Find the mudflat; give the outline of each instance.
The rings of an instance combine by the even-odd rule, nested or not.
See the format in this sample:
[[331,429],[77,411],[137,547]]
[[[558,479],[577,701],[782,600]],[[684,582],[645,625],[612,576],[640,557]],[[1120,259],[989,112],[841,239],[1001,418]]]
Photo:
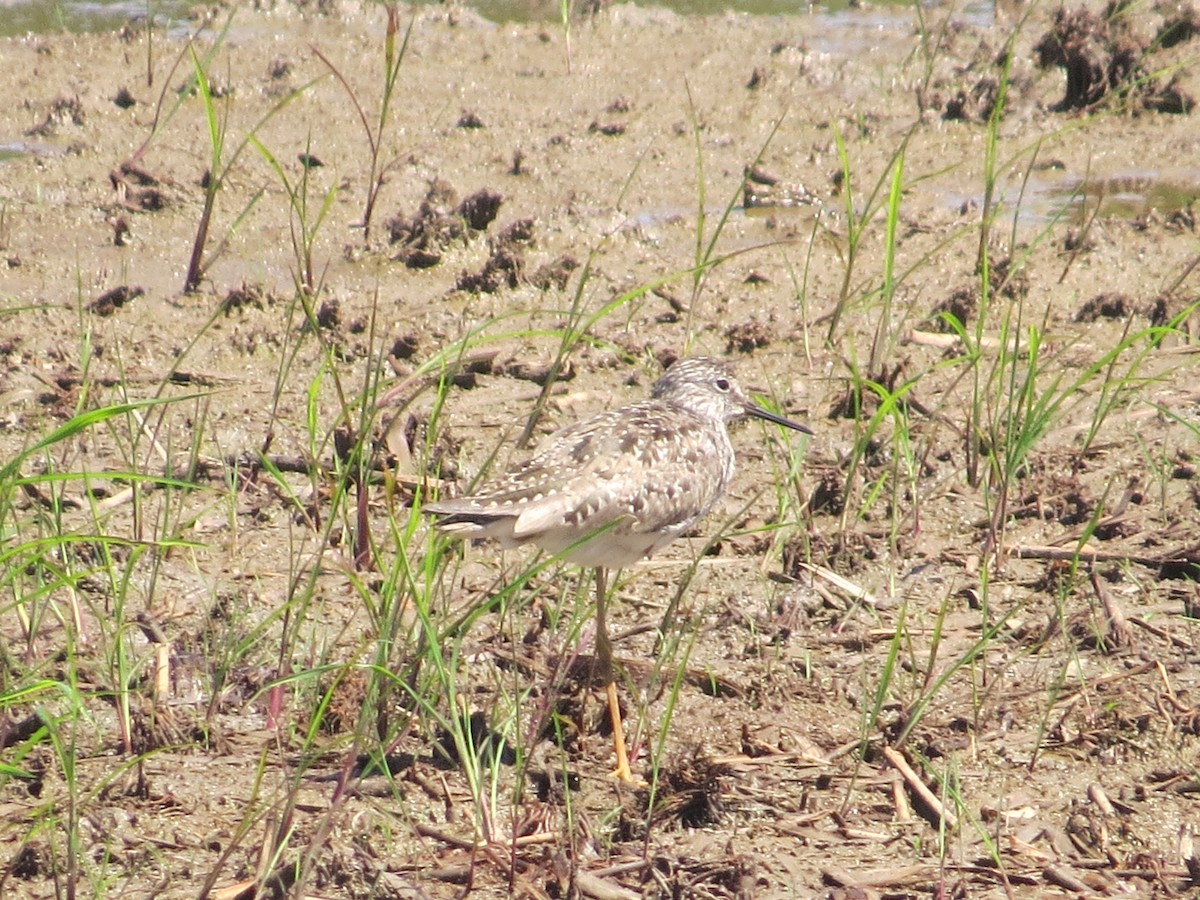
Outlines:
[[[1196,198],[1199,194],[1195,11],[1004,5],[985,18],[942,6],[773,17],[694,17],[618,4],[573,14],[568,23],[495,24],[465,9],[337,2],[207,11],[190,41],[134,25],[119,34],[42,36],[0,41],[0,478],[1,893],[5,896],[645,897],[915,896],[1194,891],[1200,713]],[[530,552],[446,543],[418,511],[423,495],[454,495],[523,458],[553,429],[642,396],[667,363],[691,353],[730,357],[761,401],[814,429],[810,439],[756,421],[734,431],[740,467],[727,495],[693,533],[617,578],[609,613],[636,786],[615,783],[602,693],[592,679],[592,596],[583,572]]]

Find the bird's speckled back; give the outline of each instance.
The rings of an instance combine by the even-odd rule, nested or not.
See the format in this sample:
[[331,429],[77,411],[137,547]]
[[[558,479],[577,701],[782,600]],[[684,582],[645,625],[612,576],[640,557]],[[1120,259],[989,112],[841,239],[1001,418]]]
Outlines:
[[466,537],[490,537],[507,546],[530,542],[584,566],[619,568],[658,551],[708,513],[734,475],[735,459],[726,424],[750,414],[805,430],[752,404],[734,378],[732,365],[722,360],[698,356],[676,362],[651,386],[651,399],[606,411],[562,429],[545,440],[533,457],[468,497],[427,503],[424,508],[440,515],[439,529]]

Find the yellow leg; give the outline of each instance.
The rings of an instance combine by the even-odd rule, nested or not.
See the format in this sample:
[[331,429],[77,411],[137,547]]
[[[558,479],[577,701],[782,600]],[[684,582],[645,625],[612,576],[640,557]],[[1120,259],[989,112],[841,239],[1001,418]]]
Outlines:
[[606,617],[606,574],[604,569],[596,569],[597,605],[596,654],[601,675],[605,680],[617,765],[611,776],[628,783],[636,782],[630,767],[627,753],[612,660],[612,649],[607,630]]
[[610,774],[615,778],[628,783],[632,783],[636,781],[631,770],[626,749],[616,684],[610,680],[606,688],[613,733],[614,748],[617,760],[616,769]]

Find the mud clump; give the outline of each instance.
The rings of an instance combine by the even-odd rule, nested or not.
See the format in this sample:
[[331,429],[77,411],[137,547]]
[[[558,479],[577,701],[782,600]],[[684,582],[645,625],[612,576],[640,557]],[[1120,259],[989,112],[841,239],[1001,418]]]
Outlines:
[[253,308],[261,311],[264,307],[265,294],[261,286],[252,284],[243,283],[240,287],[230,289],[222,300],[220,309],[227,317],[235,311]]
[[391,243],[401,245],[394,258],[411,269],[431,268],[439,263],[446,248],[458,241],[467,240],[486,230],[496,216],[503,201],[502,195],[483,189],[459,201],[455,189],[445,181],[434,180],[416,214],[410,218],[399,214],[386,223]]
[[51,137],[57,134],[62,127],[69,124],[78,127],[84,125],[86,117],[83,105],[78,96],[64,97],[57,98],[51,105],[49,110],[41,123],[27,130],[26,135],[32,137]]
[[1107,292],[1095,296],[1088,300],[1078,311],[1075,316],[1075,322],[1094,322],[1104,319],[1125,319],[1133,312],[1133,304],[1129,297],[1119,292]]
[[475,130],[482,129],[486,127],[481,118],[475,112],[465,111],[460,117],[455,126],[462,129]]
[[[976,280],[955,288],[932,308],[926,320],[930,326],[943,333],[954,333],[958,330],[957,326],[965,326],[977,316],[982,296],[980,283]],[[1010,258],[1003,257],[991,260],[988,270],[988,294],[1016,301],[1029,293],[1029,278],[1023,270],[1015,266]],[[977,268],[976,276],[981,275]]]
[[476,272],[463,271],[456,283],[456,289],[472,293],[495,294],[505,287],[514,288],[519,284],[522,276],[524,262],[522,254],[512,252],[505,248],[496,248],[489,256],[482,268]]
[[979,298],[977,289],[964,286],[955,289],[950,295],[938,303],[931,311],[929,318],[934,327],[943,332],[950,333],[957,331],[952,322],[964,326],[969,323],[977,311]]
[[146,212],[158,212],[167,208],[169,204],[168,198],[163,192],[155,188],[146,188],[136,193],[133,201],[138,210]]
[[113,315],[115,311],[135,299],[144,295],[144,288],[137,286],[131,287],[127,285],[122,285],[105,292],[89,305],[88,309],[95,315],[102,317],[107,317]]
[[1179,87],[1177,75],[1163,84],[1151,74],[1158,67],[1152,59],[1159,49],[1189,40],[1196,32],[1196,13],[1190,7],[1165,22],[1154,37],[1148,40],[1133,31],[1132,20],[1123,4],[1114,1],[1100,16],[1086,9],[1060,9],[1056,12],[1050,29],[1033,48],[1040,68],[1060,67],[1066,71],[1067,81],[1064,97],[1050,108],[1058,112],[1092,109],[1111,96],[1126,98],[1132,108],[1179,114],[1191,112],[1196,101]]
[[1177,15],[1167,20],[1159,30],[1156,39],[1157,45],[1163,49],[1167,49],[1195,38],[1200,32],[1200,14],[1192,4],[1187,4],[1179,8]]
[[[1200,31],[1200,14],[1188,3],[1161,19],[1158,27],[1147,27],[1148,16],[1135,15],[1127,2],[1113,0],[1099,14],[1083,7],[1057,9],[1048,29],[1032,47],[1033,60],[1039,69],[1062,68],[1066,74],[1065,94],[1048,107],[1054,113],[1089,111],[1107,103],[1134,113],[1146,111],[1187,115],[1195,106],[1195,100],[1181,85],[1186,69],[1163,55],[1169,49],[1192,40]],[[1031,94],[1035,83],[1015,65],[1007,49],[997,54],[984,43],[961,73],[984,72],[969,82],[956,76],[936,81],[934,88],[918,90],[918,103],[923,110],[940,110],[943,120],[985,123],[995,114],[1000,98],[1006,94],[1005,109],[1016,99]],[[1002,78],[1009,82],[1002,91]]]
[[[526,264],[526,251],[533,246],[534,238],[533,218],[519,218],[492,239],[491,252],[479,271],[463,271],[455,285],[455,289],[474,294],[493,294],[504,288],[514,288],[523,281]],[[572,269],[563,270],[563,260],[557,260],[560,268],[539,269],[534,278],[549,288],[560,281],[565,285]]]
[[751,319],[732,325],[726,329],[725,334],[727,341],[727,352],[738,351],[744,353],[748,353],[756,349],[768,346],[772,340],[772,326],[757,319]]
[[993,77],[988,76],[981,79],[969,88],[960,88],[946,103],[942,118],[949,121],[985,122],[992,116],[999,93],[999,81]]
[[580,265],[579,261],[572,256],[564,254],[554,260],[539,267],[529,278],[530,283],[542,291],[555,290],[565,290],[571,274]]

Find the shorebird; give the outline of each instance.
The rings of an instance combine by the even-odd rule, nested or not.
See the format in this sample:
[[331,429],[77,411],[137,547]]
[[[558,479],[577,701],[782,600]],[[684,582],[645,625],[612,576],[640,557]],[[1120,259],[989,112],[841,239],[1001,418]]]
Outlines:
[[609,410],[561,429],[545,440],[534,456],[468,497],[425,503],[423,509],[439,516],[434,526],[444,533],[463,538],[492,538],[505,548],[529,543],[577,565],[596,570],[596,660],[605,683],[617,763],[614,777],[633,782],[625,744],[606,622],[606,574],[650,556],[689,529],[713,508],[734,475],[735,459],[727,424],[750,415],[810,435],[811,428],[775,414],[751,401],[735,379],[732,364],[715,358],[695,357],[678,360],[653,384],[648,400]]

